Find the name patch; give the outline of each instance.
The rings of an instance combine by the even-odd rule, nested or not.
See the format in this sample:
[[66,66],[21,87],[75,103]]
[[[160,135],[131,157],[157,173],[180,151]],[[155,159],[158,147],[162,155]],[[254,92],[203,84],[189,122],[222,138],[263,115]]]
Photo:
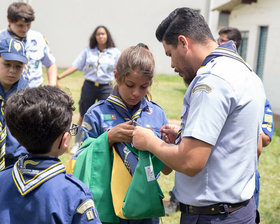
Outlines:
[[205,84],[201,84],[196,86],[192,89],[192,93],[194,93],[198,91],[203,91],[207,93],[210,93],[212,90],[213,89],[209,86]]

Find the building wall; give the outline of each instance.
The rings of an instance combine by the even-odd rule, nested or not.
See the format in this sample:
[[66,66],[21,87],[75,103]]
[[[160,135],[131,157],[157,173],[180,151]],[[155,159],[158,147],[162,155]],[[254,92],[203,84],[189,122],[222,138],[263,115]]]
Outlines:
[[[201,14],[208,16],[209,10],[205,0],[198,0],[194,1],[190,0],[136,0],[101,0],[103,1],[92,0],[26,0],[31,4],[35,11],[35,20],[32,24],[32,29],[39,31],[45,35],[48,40],[52,51],[56,58],[59,67],[68,67],[88,43],[91,34],[97,25],[101,24],[107,26],[110,31],[117,46],[121,50],[141,42],[146,43],[150,48],[155,57],[156,65],[156,73],[169,74],[174,74],[174,70],[170,68],[170,59],[166,57],[162,44],[158,42],[155,36],[155,31],[159,23],[173,10],[178,7],[190,7],[200,10]],[[0,0],[0,29],[7,28],[6,11],[9,4],[13,2],[12,0]]]
[[266,49],[264,69],[263,76],[263,81],[266,93],[269,100],[272,106],[273,112],[280,115],[280,105],[279,101],[280,95],[280,90],[279,86],[280,82],[280,72],[279,68],[280,60],[279,54],[280,44],[279,38],[280,30],[280,15],[279,11],[280,5],[280,1],[276,0],[258,0],[257,3],[246,5],[243,4],[239,5],[232,10],[230,17],[230,26],[236,27],[243,31],[249,31],[247,61],[255,70],[257,59],[258,50],[259,26],[268,26],[268,32]]

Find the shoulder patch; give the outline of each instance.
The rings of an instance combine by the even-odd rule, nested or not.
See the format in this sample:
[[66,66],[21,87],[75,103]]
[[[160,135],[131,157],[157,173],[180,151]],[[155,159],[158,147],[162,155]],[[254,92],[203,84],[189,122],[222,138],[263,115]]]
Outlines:
[[273,122],[273,118],[272,115],[268,114],[265,114],[264,121],[271,124]]
[[89,199],[83,202],[83,203],[79,205],[76,211],[78,212],[76,213],[83,214],[87,211],[87,210],[91,208],[95,209],[94,201],[91,199]]
[[209,86],[205,84],[200,84],[196,86],[192,89],[192,93],[194,93],[198,91],[203,91],[207,93],[210,93],[212,90],[213,89]]
[[94,128],[91,126],[92,125],[87,122],[83,121],[82,123],[82,127],[86,128],[89,132],[91,130]]

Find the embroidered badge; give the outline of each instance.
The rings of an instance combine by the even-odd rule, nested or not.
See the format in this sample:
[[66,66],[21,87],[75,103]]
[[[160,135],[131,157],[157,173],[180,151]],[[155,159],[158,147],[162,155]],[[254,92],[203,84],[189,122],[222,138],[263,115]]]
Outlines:
[[116,118],[114,114],[102,114],[102,117],[104,121],[108,120],[106,121],[111,120],[116,120]]
[[76,213],[83,214],[86,212],[86,214],[88,221],[91,220],[93,220],[96,216],[97,218],[97,214],[95,212],[95,205],[93,200],[91,199],[87,199],[89,200],[84,201],[81,205],[80,204],[76,210],[78,212]]
[[272,130],[272,125],[268,123],[264,124],[262,124],[262,128],[265,129],[267,129],[270,133]]
[[273,117],[272,119],[272,115],[268,114],[265,114],[264,121],[268,123],[272,123]]
[[152,113],[153,115],[153,108],[152,107],[148,107],[147,110],[147,114],[151,115]]
[[14,47],[18,52],[21,48],[21,47],[20,43],[14,42]]
[[196,86],[192,89],[192,93],[194,93],[198,91],[205,91],[206,93],[210,93],[212,90],[213,89],[209,86],[205,84],[201,84]]
[[37,45],[37,41],[35,40],[31,40],[32,45],[35,46]]
[[91,130],[94,128],[91,126],[92,125],[87,122],[83,121],[82,123],[82,127],[86,128],[89,132]]
[[36,60],[35,63],[35,67],[38,68],[39,66],[40,61],[38,60]]

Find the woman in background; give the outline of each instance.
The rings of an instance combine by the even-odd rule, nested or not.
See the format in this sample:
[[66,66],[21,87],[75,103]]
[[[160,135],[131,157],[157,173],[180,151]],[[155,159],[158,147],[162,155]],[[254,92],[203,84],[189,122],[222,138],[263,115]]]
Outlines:
[[[105,26],[101,25],[95,29],[90,38],[89,46],[85,47],[78,57],[76,59],[71,66],[58,76],[58,80],[59,80],[73,73],[78,70],[82,71],[83,70],[85,71],[84,76],[85,80],[82,87],[81,96],[79,103],[80,116],[79,118],[78,125],[82,125],[83,115],[87,112],[88,108],[96,102],[96,100],[105,100],[110,94],[112,90],[112,83],[114,80],[114,70],[117,62],[120,55],[120,51],[116,48],[114,42],[108,29]],[[71,153],[75,153],[79,147],[81,138],[81,134],[80,129],[75,139],[75,143],[71,150]]]

